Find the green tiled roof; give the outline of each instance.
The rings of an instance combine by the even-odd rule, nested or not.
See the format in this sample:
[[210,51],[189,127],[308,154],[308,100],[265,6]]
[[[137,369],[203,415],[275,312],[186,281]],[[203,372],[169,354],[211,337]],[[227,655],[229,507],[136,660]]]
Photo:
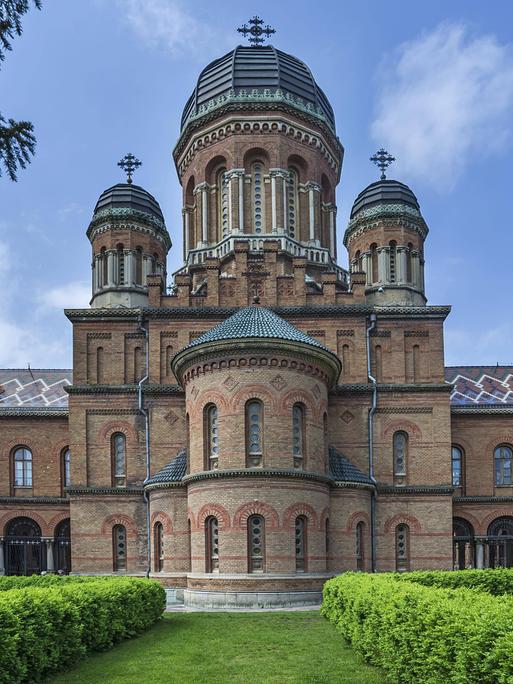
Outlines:
[[175,458],[146,482],[145,485],[162,484],[173,482],[178,482],[182,480],[186,472],[187,460],[186,450],[184,449],[179,452]]
[[365,484],[372,484],[372,482],[368,475],[364,474],[345,457],[337,451],[334,447],[329,447],[329,459],[330,473],[334,480],[346,482],[355,482]]
[[192,348],[199,345],[227,340],[258,338],[276,339],[307,344],[322,349],[326,350],[326,347],[313,338],[298,329],[270,310],[262,307],[252,306],[254,307],[245,307],[209,331],[199,337],[189,344],[187,348]]

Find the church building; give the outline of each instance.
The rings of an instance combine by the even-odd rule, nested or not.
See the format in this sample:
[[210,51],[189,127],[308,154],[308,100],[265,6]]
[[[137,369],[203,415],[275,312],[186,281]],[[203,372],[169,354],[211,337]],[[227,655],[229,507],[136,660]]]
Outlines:
[[184,108],[173,157],[182,191],[183,266],[169,277],[166,262],[173,242],[157,199],[131,179],[140,162],[130,153],[120,163],[128,179],[105,190],[96,202],[86,233],[92,247],[91,307],[64,311],[73,328],[73,369],[0,369],[0,573],[125,574],[158,578],[179,601],[202,606],[277,606],[318,603],[324,581],[341,572],[513,566],[513,367],[444,367],[443,325],[451,307],[426,303],[424,245],[429,230],[416,195],[405,183],[385,176],[392,158],[383,148],[372,158],[382,174],[356,196],[343,237],[350,270],[339,265],[336,194],[345,155],[330,102],[305,63],[262,40],[274,31],[255,16],[242,30],[253,44],[238,47],[204,67]]

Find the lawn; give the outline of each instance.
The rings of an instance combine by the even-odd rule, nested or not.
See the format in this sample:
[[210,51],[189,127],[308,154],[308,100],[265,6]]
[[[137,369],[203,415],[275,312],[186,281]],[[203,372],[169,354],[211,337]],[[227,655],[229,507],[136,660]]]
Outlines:
[[283,613],[169,613],[145,634],[117,646],[110,651],[89,657],[72,670],[50,680],[54,684],[156,684],[160,683],[173,684],[223,684],[312,683],[383,684],[386,680],[381,672],[363,663],[345,643],[333,626],[315,610]]

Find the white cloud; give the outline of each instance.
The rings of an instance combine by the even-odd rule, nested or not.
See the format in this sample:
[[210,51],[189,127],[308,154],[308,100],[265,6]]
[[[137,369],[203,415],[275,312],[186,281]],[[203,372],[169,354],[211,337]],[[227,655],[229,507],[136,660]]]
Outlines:
[[202,59],[201,53],[211,52],[212,48],[219,50],[220,36],[210,22],[200,20],[180,3],[175,0],[118,0],[119,8],[124,10],[126,19],[139,38],[150,47],[161,47],[166,49],[174,55],[182,54],[195,55]]
[[513,336],[513,327],[508,321],[495,327],[481,330],[474,325],[468,328],[453,328],[449,322],[444,334],[445,340],[445,365],[468,365],[481,364],[485,365],[506,364],[511,364],[513,361],[510,342]]
[[61,310],[65,308],[88,308],[91,295],[91,283],[82,281],[73,281],[75,282],[64,283],[58,286],[42,292],[38,297],[39,301],[44,308],[55,308]]
[[438,189],[451,188],[466,166],[476,162],[475,157],[497,153],[508,141],[512,132],[511,116],[513,112],[513,51],[511,45],[501,45],[494,35],[472,36],[464,25],[443,23],[431,32],[401,46],[395,54],[385,62],[380,70],[375,117],[370,131],[377,144],[387,146],[397,159],[398,175],[423,179]]

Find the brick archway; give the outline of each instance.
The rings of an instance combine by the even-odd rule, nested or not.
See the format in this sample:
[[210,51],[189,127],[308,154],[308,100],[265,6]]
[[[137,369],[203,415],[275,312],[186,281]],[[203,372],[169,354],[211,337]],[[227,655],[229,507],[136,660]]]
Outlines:
[[32,511],[18,510],[20,511],[5,513],[0,520],[0,529],[3,535],[5,535],[7,527],[11,521],[17,518],[28,518],[37,523],[41,530],[41,535],[44,537],[48,537],[53,536],[53,530],[43,517],[37,513]]
[[172,534],[173,530],[172,520],[167,514],[161,511],[157,511],[152,514],[150,525],[153,530],[155,523],[159,522],[162,524],[164,532],[167,534]]
[[127,515],[123,514],[114,514],[107,517],[103,522],[101,528],[101,535],[110,535],[112,532],[112,528],[116,525],[122,525],[126,528],[127,535],[137,536],[137,528],[133,519]]
[[279,527],[279,517],[277,511],[267,503],[259,501],[254,501],[240,506],[235,513],[233,519],[233,527],[241,529],[245,529],[249,517],[253,515],[258,515],[262,516],[268,529],[275,529]]
[[349,518],[346,527],[346,531],[349,533],[355,531],[357,526],[359,522],[364,522],[368,530],[370,527],[370,519],[368,514],[364,511],[359,511],[352,514]]
[[287,508],[283,515],[283,526],[286,528],[293,528],[295,524],[295,519],[299,516],[305,516],[308,520],[310,525],[316,529],[318,526],[318,517],[316,512],[313,507],[306,503],[302,503],[298,502],[298,503],[293,504]]
[[198,513],[197,518],[197,528],[203,527],[206,519],[211,516],[217,518],[219,525],[219,529],[226,529],[230,528],[230,517],[228,511],[222,505],[211,503],[203,506]]
[[397,514],[385,522],[384,529],[385,533],[390,533],[394,532],[397,525],[404,524],[408,525],[411,531],[416,534],[420,534],[421,528],[419,521],[415,517],[404,514]]

